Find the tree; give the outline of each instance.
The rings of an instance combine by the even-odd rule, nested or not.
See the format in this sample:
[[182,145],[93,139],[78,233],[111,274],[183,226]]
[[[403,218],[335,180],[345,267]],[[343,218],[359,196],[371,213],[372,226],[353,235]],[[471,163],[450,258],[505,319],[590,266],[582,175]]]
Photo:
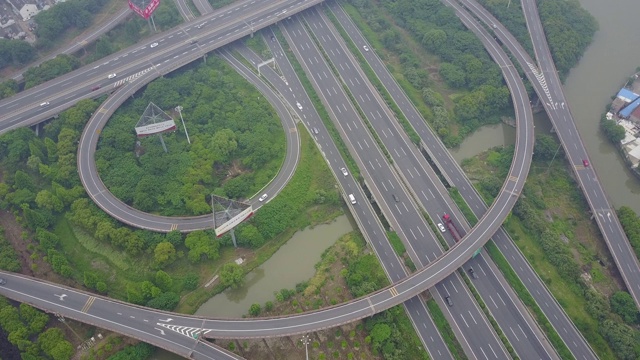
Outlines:
[[219,243],[212,235],[202,231],[195,231],[188,234],[185,240],[185,246],[190,249],[188,256],[189,260],[193,263],[196,263],[204,259],[209,259],[214,260],[218,258],[219,254]]
[[391,330],[390,326],[384,323],[378,323],[372,328],[370,335],[373,341],[374,345],[380,346],[383,343],[391,336]]
[[551,160],[555,155],[556,157],[556,152],[561,153],[558,144],[555,140],[551,135],[544,134],[540,134],[536,136],[534,148],[534,158],[540,160]]
[[610,300],[611,310],[617,314],[621,316],[624,321],[629,324],[635,324],[638,320],[638,309],[637,309],[633,299],[630,294],[624,291],[619,291],[614,293]]
[[165,292],[147,302],[146,306],[157,309],[168,311],[172,310],[178,305],[180,298],[178,295],[172,292]]
[[261,307],[260,304],[256,303],[255,303],[250,306],[249,313],[252,316],[257,316],[259,315],[261,311]]
[[155,283],[158,287],[164,291],[170,290],[168,289],[171,288],[173,281],[171,277],[165,272],[161,270],[158,270],[155,275]]
[[259,247],[264,244],[264,238],[255,226],[251,224],[247,224],[242,227],[240,232],[239,237],[242,243],[248,244],[252,247],[255,248]]
[[236,262],[232,262],[224,265],[221,270],[219,275],[222,284],[226,287],[236,288],[243,284],[244,278],[244,272],[241,266],[235,263]]
[[46,210],[52,211],[59,212],[63,209],[63,205],[62,201],[48,190],[41,190],[36,196],[35,201],[37,205],[41,208],[48,209]]
[[175,260],[176,256],[176,252],[174,247],[171,243],[167,242],[160,242],[156,247],[154,251],[154,259],[157,265],[161,267],[171,264]]
[[98,276],[94,273],[85,271],[84,274],[84,285],[91,289],[95,289],[97,285],[98,280]]
[[605,119],[602,119],[600,124],[603,131],[605,135],[611,142],[615,144],[619,144],[625,137],[625,128],[618,124],[614,121]]
[[96,283],[96,291],[98,291],[100,293],[104,294],[106,293],[108,288],[106,283],[100,281]]

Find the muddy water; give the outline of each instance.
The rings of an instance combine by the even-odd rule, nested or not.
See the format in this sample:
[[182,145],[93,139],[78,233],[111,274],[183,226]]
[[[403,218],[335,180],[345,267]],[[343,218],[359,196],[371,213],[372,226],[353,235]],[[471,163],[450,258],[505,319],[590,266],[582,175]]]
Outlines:
[[[478,155],[478,154],[494,147],[514,144],[515,140],[515,133],[516,129],[510,126],[501,123],[496,125],[484,126],[466,138],[460,146],[451,150],[451,154],[458,163],[465,159]],[[551,125],[545,112],[542,112],[534,115],[535,129],[536,133],[550,133],[551,129]]]
[[215,296],[200,307],[195,314],[219,317],[240,317],[248,312],[249,307],[254,303],[264,304],[267,300],[274,300],[273,292],[285,288],[292,289],[297,283],[307,280],[312,277],[315,272],[314,266],[320,259],[322,252],[334,243],[341,236],[353,230],[347,216],[343,215],[330,224],[321,225],[298,232],[268,260],[262,265],[246,276],[244,286],[237,289],[229,290]]
[[[201,315],[220,317],[240,317],[247,312],[252,303],[258,303],[262,305],[267,301],[274,300],[273,292],[285,288],[289,289],[294,288],[297,283],[310,279],[315,272],[314,265],[319,261],[324,250],[331,246],[343,235],[353,230],[354,227],[347,216],[343,214],[330,224],[325,224],[299,231],[269,259],[262,265],[246,276],[244,286],[238,289],[226,291],[213,297],[199,308],[196,314]],[[177,360],[183,358],[159,349],[152,359],[157,360]]]

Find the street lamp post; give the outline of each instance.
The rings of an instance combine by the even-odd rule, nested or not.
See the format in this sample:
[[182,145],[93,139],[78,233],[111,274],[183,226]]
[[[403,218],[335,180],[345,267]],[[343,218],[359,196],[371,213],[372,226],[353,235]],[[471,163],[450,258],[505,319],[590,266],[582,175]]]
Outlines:
[[190,140],[186,127],[183,117],[181,112],[183,108],[182,106],[178,106],[174,109],[179,113],[183,126],[188,142],[190,145]]
[[308,336],[307,334],[302,336],[301,340],[305,347],[306,360],[309,360],[308,351],[308,345],[310,342],[309,334]]

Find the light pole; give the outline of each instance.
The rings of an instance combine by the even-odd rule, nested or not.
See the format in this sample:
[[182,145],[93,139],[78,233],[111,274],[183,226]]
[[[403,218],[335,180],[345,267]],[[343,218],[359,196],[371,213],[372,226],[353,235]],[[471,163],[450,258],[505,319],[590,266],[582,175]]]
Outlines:
[[186,127],[183,117],[181,112],[183,108],[182,106],[178,106],[174,109],[179,113],[187,139],[189,144],[190,144],[190,140]]
[[306,334],[302,336],[301,340],[305,347],[306,360],[310,359],[309,358],[308,353],[308,344],[310,343],[310,339],[308,334]]

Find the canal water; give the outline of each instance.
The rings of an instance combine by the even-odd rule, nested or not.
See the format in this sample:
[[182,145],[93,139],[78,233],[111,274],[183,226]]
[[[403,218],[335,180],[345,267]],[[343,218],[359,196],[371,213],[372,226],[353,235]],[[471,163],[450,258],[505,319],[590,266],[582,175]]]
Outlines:
[[[220,317],[241,317],[247,313],[251,304],[256,303],[263,305],[267,301],[274,300],[273,292],[284,288],[291,289],[298,283],[310,279],[315,273],[315,264],[320,261],[322,253],[333,244],[342,236],[352,231],[354,227],[347,215],[342,215],[329,224],[324,224],[299,231],[268,260],[246,276],[244,285],[238,289],[228,290],[213,297],[198,309],[197,315]],[[152,359],[157,360],[177,360],[183,358],[163,350],[158,350]]]

